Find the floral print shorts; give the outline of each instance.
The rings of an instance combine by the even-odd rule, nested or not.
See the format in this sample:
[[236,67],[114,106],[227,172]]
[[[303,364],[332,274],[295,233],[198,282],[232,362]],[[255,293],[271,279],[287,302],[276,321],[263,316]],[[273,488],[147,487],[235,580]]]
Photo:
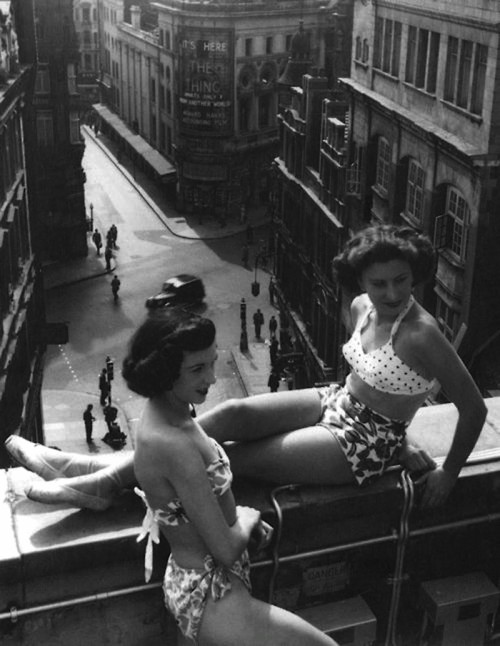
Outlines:
[[400,449],[406,434],[406,429],[409,425],[409,421],[394,420],[377,413],[357,400],[343,387],[338,384],[317,388],[320,395],[322,407],[322,417],[317,424],[327,429],[335,436],[349,463],[358,485],[364,486],[368,484],[384,472]]
[[224,597],[231,589],[231,583],[228,573],[233,573],[244,583],[247,589],[251,592],[250,575],[250,563],[246,550],[230,569],[216,564],[212,556],[208,555],[204,557],[204,568],[183,568],[176,563],[171,555],[168,560],[163,583],[163,588],[166,607],[173,615],[181,632],[196,643],[199,629],[203,614],[209,595],[216,601]]

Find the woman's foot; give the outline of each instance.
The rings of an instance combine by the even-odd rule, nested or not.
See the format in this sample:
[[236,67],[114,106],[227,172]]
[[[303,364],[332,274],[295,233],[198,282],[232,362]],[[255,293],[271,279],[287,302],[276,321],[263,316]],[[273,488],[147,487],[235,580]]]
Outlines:
[[10,455],[22,466],[35,473],[45,480],[52,480],[57,478],[66,477],[70,478],[95,472],[105,467],[106,465],[91,457],[74,453],[67,453],[38,444],[29,441],[16,435],[10,435],[5,442],[5,446]]
[[28,485],[25,491],[28,498],[35,501],[47,504],[68,504],[79,508],[90,509],[96,511],[103,511],[111,506],[116,492],[112,488],[106,485],[107,481],[101,482],[94,475],[77,477],[56,479],[49,482],[36,482]]

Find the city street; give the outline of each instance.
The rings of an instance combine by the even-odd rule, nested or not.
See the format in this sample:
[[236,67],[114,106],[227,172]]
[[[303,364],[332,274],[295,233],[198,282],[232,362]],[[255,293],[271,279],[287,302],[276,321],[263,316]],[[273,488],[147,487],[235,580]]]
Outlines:
[[[107,355],[113,358],[116,366],[113,384],[113,400],[131,421],[136,418],[141,405],[141,399],[129,391],[120,376],[120,367],[129,337],[147,312],[144,304],[147,297],[160,291],[162,283],[167,277],[183,272],[193,273],[202,277],[206,290],[205,304],[199,312],[215,320],[218,332],[219,358],[217,369],[218,381],[211,390],[205,406],[211,406],[230,397],[240,397],[244,395],[231,351],[240,341],[240,301],[244,296],[248,304],[247,322],[249,342],[253,341],[252,315],[258,306],[263,312],[265,319],[263,334],[264,339],[270,314],[277,312],[270,306],[267,287],[270,276],[259,268],[258,277],[261,283],[261,293],[257,298],[251,295],[250,288],[254,275],[252,250],[269,234],[266,227],[256,228],[255,237],[257,243],[251,247],[249,270],[242,267],[241,250],[245,237],[245,231],[229,234],[215,228],[203,239],[203,226],[187,236],[183,218],[164,201],[161,205],[162,212],[143,197],[127,173],[122,173],[115,160],[89,133],[85,133],[86,148],[83,164],[87,179],[85,186],[87,214],[93,206],[94,226],[104,238],[112,223],[118,227],[118,248],[115,252],[114,271],[106,274],[102,251],[99,259],[89,231],[88,237],[89,249],[88,258],[80,261],[78,271],[86,280],[64,280],[74,268],[63,264],[49,269],[51,287],[46,291],[48,321],[67,321],[69,326],[69,344],[48,347],[44,381],[44,416],[50,442],[50,429],[61,415],[60,407],[52,407],[55,391],[77,392],[96,397],[98,393],[98,377]],[[118,303],[114,303],[110,286],[113,273],[121,279]],[[83,410],[76,412],[76,419],[81,417]],[[96,418],[102,416],[96,405]],[[79,442],[84,440],[83,426],[82,430]],[[267,373],[261,377],[267,382]]]

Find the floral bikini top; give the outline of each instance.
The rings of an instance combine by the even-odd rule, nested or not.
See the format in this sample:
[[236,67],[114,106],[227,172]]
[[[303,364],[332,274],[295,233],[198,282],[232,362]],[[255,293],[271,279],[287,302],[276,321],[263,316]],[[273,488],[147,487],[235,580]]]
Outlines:
[[368,309],[365,315],[356,327],[351,337],[343,347],[343,354],[352,369],[365,383],[379,391],[391,394],[398,394],[413,395],[429,393],[435,385],[436,380],[428,380],[423,377],[398,357],[393,346],[393,341],[401,322],[407,314],[416,300],[411,295],[407,304],[397,317],[392,326],[389,340],[383,345],[370,352],[365,352],[362,345],[361,332],[373,310],[373,306]]
[[[170,526],[178,526],[190,522],[180,499],[174,498],[162,509],[153,510],[148,503],[145,493],[136,486],[135,493],[141,497],[146,507],[146,514],[143,521],[141,531],[137,539],[138,542],[148,536],[145,558],[145,577],[148,582],[152,572],[152,543],[159,543],[159,525]],[[220,497],[230,489],[233,477],[230,467],[230,462],[224,450],[215,439],[210,438],[217,452],[217,456],[205,469],[214,494]]]

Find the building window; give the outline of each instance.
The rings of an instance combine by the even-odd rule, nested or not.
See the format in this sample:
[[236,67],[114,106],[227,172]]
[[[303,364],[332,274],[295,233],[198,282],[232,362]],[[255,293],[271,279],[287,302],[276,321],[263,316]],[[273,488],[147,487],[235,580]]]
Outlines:
[[70,142],[74,144],[80,143],[81,139],[80,132],[80,123],[79,118],[77,113],[70,113],[69,119],[70,131]]
[[268,127],[273,124],[270,124],[271,104],[271,94],[264,94],[259,97],[259,127],[264,128]]
[[48,147],[54,145],[53,126],[53,117],[51,112],[47,111],[37,113],[36,120],[37,138],[37,142],[40,147]]
[[389,189],[390,166],[391,160],[391,148],[389,142],[381,136],[378,141],[377,152],[376,181],[376,186],[380,189],[387,193]]
[[67,65],[67,76],[68,92],[71,94],[77,94],[76,79],[75,64],[71,63]]
[[288,34],[290,35],[286,35],[285,40],[285,51],[288,52],[289,52],[291,48],[292,36],[292,35]]
[[408,41],[406,65],[405,77],[405,81],[425,90],[430,93],[435,93],[436,89],[436,79],[438,64],[440,37],[439,33],[417,28],[410,25],[408,33]]
[[161,151],[165,151],[166,147],[166,127],[164,122],[160,121],[159,145]]
[[253,39],[251,38],[246,38],[245,41],[245,56],[252,56],[253,43]]
[[346,170],[346,194],[360,197],[362,190],[362,174],[364,162],[364,149],[356,143],[353,143],[354,148],[352,156],[352,160],[350,165]]
[[446,202],[445,213],[440,215],[436,218],[434,240],[434,244],[437,249],[441,249],[445,248],[452,252],[457,259],[463,262],[465,261],[470,223],[470,210],[466,201],[458,190],[452,187],[448,187],[446,197]]
[[399,77],[400,56],[401,48],[401,35],[402,27],[400,22],[378,17],[376,21],[374,48],[374,67],[394,76]]
[[420,224],[423,219],[423,206],[424,186],[425,174],[423,169],[415,160],[411,160],[409,164],[406,197],[406,213]]
[[250,97],[241,97],[239,103],[239,128],[240,132],[247,132],[250,128],[250,120],[251,108]]
[[49,69],[38,69],[36,76],[35,89],[35,93],[50,93],[50,84]]
[[150,96],[151,100],[152,103],[156,103],[156,80],[153,78],[151,78],[151,93],[150,91],[151,98]]
[[83,7],[82,10],[82,21],[85,22],[90,22],[90,7]]
[[172,131],[170,127],[167,127],[167,154],[171,155],[172,153]]
[[166,103],[167,113],[170,114],[171,114],[172,110],[172,100],[171,91],[168,87],[167,89],[166,92]]
[[271,54],[273,51],[273,37],[271,36],[266,38],[266,54]]
[[461,41],[454,37],[449,37],[448,41],[444,93],[444,99],[474,114],[480,115],[482,113],[486,74],[488,50],[487,46],[465,40]]
[[169,30],[165,31],[165,48],[168,50],[172,49],[171,48],[171,35]]
[[439,297],[436,304],[436,317],[442,331],[449,341],[453,342],[458,331],[458,324],[459,314],[452,309]]

